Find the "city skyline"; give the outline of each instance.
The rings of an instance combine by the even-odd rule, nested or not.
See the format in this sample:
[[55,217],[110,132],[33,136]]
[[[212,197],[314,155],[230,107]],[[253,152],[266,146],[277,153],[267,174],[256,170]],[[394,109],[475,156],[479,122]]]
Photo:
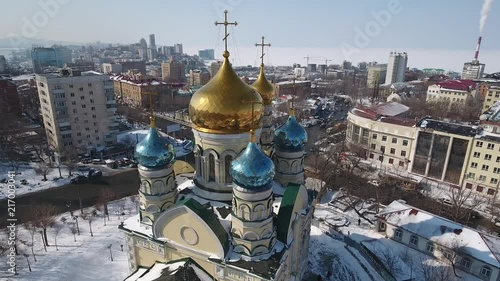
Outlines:
[[[117,2],[82,3],[68,0],[49,0],[38,2],[32,1],[27,4],[12,3],[10,7],[13,12],[0,19],[0,38],[16,36],[80,43],[97,42],[127,44],[135,43],[151,34],[155,34],[157,46],[172,45],[179,42],[184,44],[186,53],[195,54],[198,49],[211,48],[215,49],[216,58],[221,58],[223,43],[221,39],[222,28],[207,23],[219,21],[223,18],[222,11],[228,9],[230,22],[235,20],[239,23],[236,28],[230,27],[229,45],[234,55],[231,59],[238,65],[258,65],[258,55],[253,45],[264,34],[274,46],[268,52],[267,63],[274,65],[288,65],[292,63],[305,63],[304,55],[333,58],[333,64],[347,60],[355,62],[372,61],[386,62],[389,51],[405,51],[409,53],[408,67],[433,67],[459,71],[464,61],[472,59],[476,40],[479,35],[480,13],[483,1],[441,1],[437,3],[428,1],[429,5],[421,5],[422,1],[393,0],[381,2],[344,1],[324,2],[319,5],[309,5],[295,1],[291,2],[275,1],[271,3],[256,1],[251,4],[237,0],[194,1],[190,4],[154,1],[149,5],[155,9],[136,9],[126,5],[120,5],[120,13],[111,12],[116,8]],[[500,6],[493,3],[482,34],[484,38],[479,59],[486,64],[486,72],[496,72],[500,67],[500,62],[495,64],[494,58],[500,54],[500,39],[494,33],[494,26],[500,25]],[[100,20],[90,21],[86,17],[94,12],[96,5],[108,19],[105,26]],[[123,19],[143,18],[142,23]],[[455,30],[459,30],[462,37],[457,38]],[[84,31],[75,34],[74,29]],[[443,14],[447,15],[443,25]],[[15,47],[15,40],[10,43]]]

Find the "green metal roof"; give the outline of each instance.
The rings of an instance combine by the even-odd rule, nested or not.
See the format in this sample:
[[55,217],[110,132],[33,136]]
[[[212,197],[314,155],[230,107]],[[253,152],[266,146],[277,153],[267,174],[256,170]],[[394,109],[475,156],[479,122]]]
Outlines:
[[296,184],[289,184],[286,188],[283,196],[278,214],[276,225],[277,225],[277,236],[278,240],[282,242],[286,245],[287,243],[287,237],[289,225],[292,218],[293,210],[295,203],[296,199],[300,189],[300,185]]
[[204,220],[206,224],[210,227],[221,243],[224,250],[224,254],[227,254],[229,249],[229,238],[227,233],[221,224],[218,218],[213,211],[209,210],[198,202],[192,198],[184,199],[177,202],[176,205],[177,206],[183,205],[189,208],[194,212],[202,219]]

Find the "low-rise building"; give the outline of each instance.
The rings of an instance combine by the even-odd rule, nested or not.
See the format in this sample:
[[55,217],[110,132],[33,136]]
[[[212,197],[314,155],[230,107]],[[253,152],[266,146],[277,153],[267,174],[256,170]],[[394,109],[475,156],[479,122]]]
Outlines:
[[374,88],[377,84],[379,85],[384,83],[386,78],[387,70],[387,64],[379,64],[377,65],[370,66],[368,67],[367,80],[367,87],[370,88]]
[[295,95],[299,99],[303,100],[309,97],[311,93],[311,80],[297,80],[295,81],[286,81],[275,83],[275,90],[276,96],[290,96]]
[[447,263],[451,261],[455,264],[456,269],[473,276],[480,280],[495,281],[500,280],[500,238],[493,236],[451,221],[398,201],[394,201],[378,214],[377,231],[384,234],[388,238],[398,242],[410,248],[421,252]]
[[446,100],[450,102],[465,102],[468,98],[476,96],[476,89],[477,83],[471,80],[448,80],[446,81],[437,83],[429,86],[427,92],[427,96],[426,101],[431,101]]
[[500,83],[489,84],[483,103],[483,112],[487,111],[489,108],[493,106],[496,102],[500,101]]
[[189,82],[190,86],[201,86],[205,85],[209,81],[211,77],[209,72],[205,69],[196,69],[194,70],[190,70],[190,80]]

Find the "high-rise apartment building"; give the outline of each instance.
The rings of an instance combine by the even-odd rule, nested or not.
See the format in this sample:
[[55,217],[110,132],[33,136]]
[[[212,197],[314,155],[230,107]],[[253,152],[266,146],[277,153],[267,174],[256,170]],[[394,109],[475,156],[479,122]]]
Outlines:
[[95,153],[96,148],[116,143],[116,134],[119,132],[115,114],[116,110],[116,103],[114,94],[113,83],[108,75],[95,72],[83,72],[63,69],[57,74],[50,74],[36,75],[36,80],[44,125],[46,130],[48,144],[55,152],[62,153],[68,150],[75,150],[79,153]]
[[404,82],[405,74],[407,66],[408,57],[406,52],[402,53],[392,52],[390,54],[389,61],[387,67],[387,72],[385,80],[386,85],[398,82]]
[[367,82],[367,87],[370,88],[374,88],[376,84],[381,84],[385,81],[387,73],[387,64],[380,64],[376,65],[370,66],[368,67]]
[[56,68],[60,68],[64,67],[65,63],[72,63],[71,50],[65,47],[59,46],[55,46],[49,48],[43,47],[39,47],[33,48],[31,53],[32,57],[32,62],[35,73],[43,73],[45,69]]
[[478,62],[480,61],[471,61],[473,62],[468,62],[464,63],[462,74],[462,79],[478,79],[482,77],[484,73],[485,64],[481,63]]
[[201,86],[205,85],[209,81],[211,77],[209,72],[205,69],[196,69],[194,70],[190,70],[190,79],[189,84],[192,86]]
[[205,49],[203,50],[199,50],[199,56],[201,59],[208,60],[213,60],[215,56],[214,55],[214,49]]
[[184,82],[186,78],[185,75],[185,67],[184,63],[173,60],[161,64],[162,70],[162,80],[170,82]]
[[143,60],[147,60],[148,50],[148,48],[146,40],[143,38],[141,38],[139,42],[140,46],[138,50],[139,54],[139,57]]
[[183,54],[183,45],[179,43],[174,45],[175,53],[178,54]]

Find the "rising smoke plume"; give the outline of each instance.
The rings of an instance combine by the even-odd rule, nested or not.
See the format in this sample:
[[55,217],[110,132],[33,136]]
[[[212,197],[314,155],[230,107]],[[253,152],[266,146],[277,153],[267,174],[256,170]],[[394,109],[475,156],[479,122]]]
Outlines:
[[480,33],[482,33],[487,19],[493,3],[495,1],[493,0],[484,0],[480,15],[480,24],[479,29]]

